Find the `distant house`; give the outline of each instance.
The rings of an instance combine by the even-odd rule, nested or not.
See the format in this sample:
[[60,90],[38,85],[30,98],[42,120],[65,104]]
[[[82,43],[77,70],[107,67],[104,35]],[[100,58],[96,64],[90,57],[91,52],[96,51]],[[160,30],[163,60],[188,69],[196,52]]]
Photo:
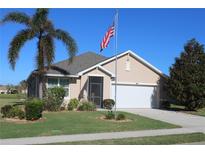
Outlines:
[[1,85],[0,88],[0,94],[7,94],[8,90],[6,86]]
[[23,94],[27,94],[27,89],[23,89],[19,92]]
[[[102,103],[103,99],[111,98],[114,99],[115,91],[115,57],[110,57],[110,58],[99,55],[92,52],[87,52],[76,57],[75,56],[71,64],[68,60],[66,60],[53,64],[51,68],[45,74],[47,82],[46,83],[47,88],[51,88],[57,86],[63,86],[66,92],[65,100],[68,100],[72,98],[85,99],[92,101],[99,107],[102,107]],[[160,99],[165,99],[166,97],[165,91],[163,90],[163,86],[165,78],[166,78],[162,72],[139,56],[130,50],[117,55],[117,108],[158,108],[160,104]],[[34,70],[28,78],[28,96],[37,97],[42,97],[42,84],[37,74],[37,71]]]

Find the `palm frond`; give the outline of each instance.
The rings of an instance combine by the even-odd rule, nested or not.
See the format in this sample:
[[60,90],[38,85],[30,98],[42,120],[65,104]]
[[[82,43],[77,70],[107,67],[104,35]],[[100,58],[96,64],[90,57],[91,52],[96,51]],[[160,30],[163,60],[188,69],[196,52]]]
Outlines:
[[35,38],[35,33],[30,29],[24,29],[26,30],[22,30],[19,32],[17,34],[13,39],[10,44],[8,55],[9,62],[13,70],[14,69],[15,69],[16,60],[18,59],[20,50],[22,48],[26,41],[31,40],[34,36]]
[[54,31],[55,32],[51,34],[57,39],[60,40],[64,43],[67,48],[69,52],[68,52],[71,62],[72,60],[72,59],[75,55],[77,51],[77,45],[75,41],[70,35],[69,33],[59,29],[58,29]]
[[19,12],[12,12],[8,14],[2,19],[2,23],[8,22],[12,21],[11,22],[21,23],[22,24],[29,25],[30,18],[27,14]]
[[32,20],[32,25],[39,28],[44,28],[42,27],[45,22],[47,21],[47,17],[49,12],[49,10],[45,8],[41,8],[37,9],[35,14],[33,15]]
[[54,31],[55,31],[53,23],[49,20],[45,20],[47,21],[43,24],[43,29],[46,33],[50,33]]

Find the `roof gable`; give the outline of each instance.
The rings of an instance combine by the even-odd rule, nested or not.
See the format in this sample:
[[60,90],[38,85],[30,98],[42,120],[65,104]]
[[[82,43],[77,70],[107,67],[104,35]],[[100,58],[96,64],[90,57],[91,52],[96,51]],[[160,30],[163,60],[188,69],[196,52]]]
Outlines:
[[[129,53],[131,55],[137,60],[143,64],[147,67],[152,70],[158,74],[162,76],[166,76],[161,72],[163,71],[161,71],[142,58],[130,50],[126,51],[122,53],[117,55],[117,58],[119,58]],[[95,68],[104,65],[102,64],[106,64],[114,60],[115,60],[116,57],[114,56],[112,57],[110,57],[110,58],[103,61],[93,66],[78,73],[78,75],[81,75],[87,72],[88,71],[89,71]]]

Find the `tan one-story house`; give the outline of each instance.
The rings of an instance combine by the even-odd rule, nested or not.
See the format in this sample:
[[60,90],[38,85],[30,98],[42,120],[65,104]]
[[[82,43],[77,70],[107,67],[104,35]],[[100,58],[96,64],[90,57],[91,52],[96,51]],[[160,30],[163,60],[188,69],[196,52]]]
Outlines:
[[[72,63],[66,60],[53,64],[51,68],[49,68],[45,75],[47,81],[46,85],[48,89],[49,88],[57,86],[63,86],[66,92],[65,100],[69,100],[73,98],[81,99],[85,99],[93,102],[99,107],[103,107],[102,101],[105,99],[110,98],[114,99],[115,95],[115,56],[108,58],[98,54],[91,52],[87,52],[80,55],[74,57]],[[121,53],[117,55],[117,102],[116,104],[117,108],[160,108],[160,100],[166,99],[166,95],[163,89],[163,84],[166,77],[161,71],[156,68],[132,51],[128,50],[128,51]],[[34,70],[30,75],[28,79],[28,96],[37,97],[42,97],[42,84],[38,76]]]

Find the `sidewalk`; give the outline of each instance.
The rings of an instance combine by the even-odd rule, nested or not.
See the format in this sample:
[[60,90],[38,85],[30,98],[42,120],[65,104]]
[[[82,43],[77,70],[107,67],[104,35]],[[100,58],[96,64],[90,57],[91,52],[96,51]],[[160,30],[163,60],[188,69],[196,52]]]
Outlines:
[[205,145],[205,141],[201,142],[197,142],[187,143],[181,144],[184,145]]
[[108,139],[117,139],[122,138],[137,137],[156,136],[163,135],[182,134],[195,133],[200,131],[196,129],[186,128],[177,128],[175,129],[164,129],[152,130],[134,131],[116,132],[102,133],[86,134],[66,135],[53,136],[39,137],[33,137],[9,139],[0,139],[0,144],[3,145],[15,145],[34,144],[45,144],[63,142],[83,141],[97,140]]

